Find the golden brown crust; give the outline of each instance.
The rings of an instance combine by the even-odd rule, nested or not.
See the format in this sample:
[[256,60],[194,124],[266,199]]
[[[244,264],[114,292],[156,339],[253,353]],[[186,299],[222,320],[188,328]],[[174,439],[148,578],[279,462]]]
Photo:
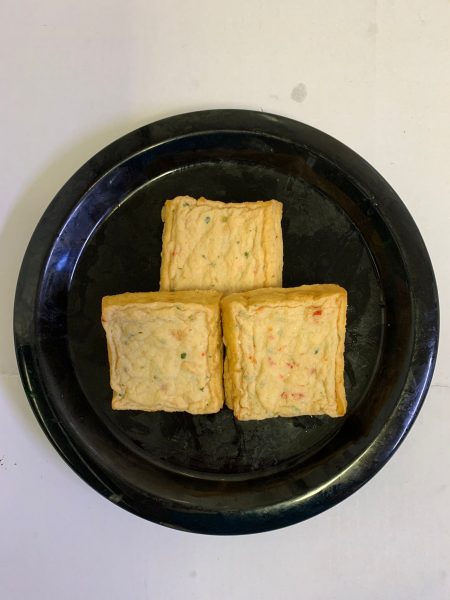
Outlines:
[[337,327],[339,339],[336,355],[336,401],[337,405],[336,416],[342,416],[346,413],[347,405],[344,382],[344,356],[345,342],[346,324],[347,302],[347,293],[345,289],[341,288],[339,295],[339,314]]
[[224,397],[226,405],[229,409],[233,410],[233,393],[231,385],[231,381],[228,370],[228,358],[226,354],[224,358],[223,371]]
[[[237,419],[256,419],[274,416],[291,416],[303,414],[327,414],[334,417],[345,415],[346,405],[344,382],[344,351],[347,297],[346,291],[339,286],[331,284],[319,284],[294,288],[269,288],[228,295],[221,302],[223,332],[227,355],[227,367],[224,372],[226,403],[234,412]],[[335,356],[312,356],[302,359],[304,364],[308,361],[312,372],[319,370],[328,381],[333,381],[334,385],[332,396],[306,403],[307,391],[304,400],[299,400],[305,390],[301,388],[302,394],[297,388],[295,394],[289,387],[292,383],[287,383],[280,394],[282,398],[295,397],[290,406],[280,406],[280,402],[264,399],[262,407],[260,396],[255,390],[251,391],[247,380],[251,367],[248,354],[244,352],[245,347],[242,328],[239,324],[244,315],[256,315],[255,311],[278,308],[285,309],[300,310],[299,317],[310,307],[333,311],[332,321],[328,321],[327,327],[333,327],[330,331],[336,344]],[[250,378],[254,387],[254,376],[261,377],[261,372],[268,379],[268,369],[261,356],[251,357],[258,365]],[[254,323],[254,317],[249,316],[248,322],[253,329],[253,337],[261,332]],[[326,367],[330,359],[334,365],[334,373],[330,374]],[[280,359],[280,353],[268,358],[275,365]],[[306,379],[305,389],[311,392],[311,385]],[[322,310],[312,311],[309,314],[322,314]],[[297,368],[288,362],[290,368]],[[288,375],[292,377],[293,370]],[[264,326],[269,323],[266,319]]]
[[283,247],[281,226],[282,204],[276,200],[236,203],[227,203],[201,198],[197,200],[188,196],[180,196],[166,202],[162,210],[163,226],[160,281],[160,290],[195,289],[215,289],[229,292],[269,286],[282,285]]
[[[222,383],[223,353],[219,304],[220,293],[212,291],[126,293],[113,296],[105,296],[102,300],[102,324],[106,333],[111,382],[113,391],[112,408],[118,410],[130,409],[151,411],[158,410],[172,411],[185,410],[194,414],[205,414],[217,412],[223,405],[223,388]],[[157,342],[164,345],[156,353],[153,347]],[[160,320],[161,326],[155,337],[151,338]],[[174,322],[168,333],[166,325]],[[169,388],[167,398],[162,390]],[[134,337],[137,333],[144,335],[139,338]],[[168,364],[168,373],[163,372]]]
[[230,296],[223,297],[221,303],[222,321],[223,339],[225,346],[226,356],[223,375],[224,379],[225,402],[228,408],[233,410],[238,404],[238,399],[235,387],[236,375],[239,371],[238,360],[239,353],[238,344],[238,338],[236,334],[235,324],[234,309],[236,305],[232,300],[227,300],[233,296],[237,296],[237,293]]
[[170,248],[171,241],[174,236],[173,233],[174,214],[175,205],[174,200],[167,200],[164,205],[161,212],[161,218],[164,224],[163,228],[162,239],[161,261],[160,276],[160,290],[169,290],[173,289],[170,280],[170,266],[171,252],[174,252]]
[[336,295],[346,298],[347,294],[346,290],[337,284],[311,284],[288,288],[270,287],[229,294],[222,297],[221,302],[222,307],[234,301],[239,301],[247,306],[254,305],[260,305],[261,303],[274,304],[286,301],[296,301],[300,299],[308,299],[315,300],[326,295]]
[[187,291],[167,291],[145,292],[127,292],[115,295],[105,296],[102,299],[102,313],[111,306],[123,306],[129,304],[145,304],[153,302],[160,302],[175,303],[179,302],[206,305],[210,304],[215,305],[221,299],[221,294],[214,290],[191,290]]

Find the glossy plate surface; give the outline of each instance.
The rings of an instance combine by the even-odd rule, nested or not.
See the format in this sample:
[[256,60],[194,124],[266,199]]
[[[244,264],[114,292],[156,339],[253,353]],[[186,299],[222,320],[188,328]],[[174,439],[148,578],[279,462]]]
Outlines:
[[[159,523],[196,532],[226,534],[256,532],[285,526],[322,512],[355,491],[380,469],[402,440],[418,412],[429,385],[435,361],[438,338],[438,298],[431,264],[415,223],[397,195],[374,169],[344,145],[315,129],[283,117],[250,111],[220,110],[184,114],[150,124],[119,139],[93,157],[61,189],[38,224],[25,255],[17,286],[14,321],[17,357],[25,390],[38,420],[57,450],[81,477],[110,500],[136,514]],[[158,290],[162,226],[160,212],[165,199],[183,194],[227,201],[247,201],[276,198],[284,203],[284,286],[312,283],[338,283],[349,291],[345,379],[349,408],[345,418],[305,417],[237,423],[228,408],[215,415],[195,416],[183,413],[148,413],[111,410],[105,337],[100,322],[101,296],[129,291]]]

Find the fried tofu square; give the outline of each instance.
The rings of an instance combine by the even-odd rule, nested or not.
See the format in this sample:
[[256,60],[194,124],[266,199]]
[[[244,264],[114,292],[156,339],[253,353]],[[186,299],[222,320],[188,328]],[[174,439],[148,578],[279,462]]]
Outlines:
[[220,293],[213,291],[127,293],[104,297],[102,301],[102,324],[106,333],[110,372],[110,384],[113,391],[112,406],[113,410],[174,411],[184,411],[194,414],[206,414],[218,412],[223,406],[222,366],[223,362],[222,337],[220,315]]
[[161,259],[160,290],[214,289],[228,293],[264,287],[282,286],[283,244],[281,226],[282,204],[276,200],[236,203],[229,203],[185,196],[180,196],[166,202],[161,213],[164,223]]
[[344,383],[344,348],[346,321],[347,293],[341,286],[329,284],[317,285],[308,285],[292,288],[264,289],[232,294],[223,298],[221,302],[223,331],[226,354],[224,374],[225,393],[227,406],[233,410],[236,418],[241,420],[264,419],[272,417],[290,417],[304,415],[328,415],[332,417],[343,416],[347,410]]

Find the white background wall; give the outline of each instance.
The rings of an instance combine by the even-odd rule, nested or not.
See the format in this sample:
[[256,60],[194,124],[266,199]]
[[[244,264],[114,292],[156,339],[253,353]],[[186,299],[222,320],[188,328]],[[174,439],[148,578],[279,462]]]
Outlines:
[[[0,267],[0,544],[0,599],[37,599],[245,599],[446,599],[450,597],[450,383],[448,363],[450,344],[449,198],[450,188],[450,2],[446,0],[271,0],[168,0],[162,1],[70,0],[3,0],[0,7],[0,104],[1,126]],[[280,531],[244,537],[219,538],[176,532],[138,519],[106,501],[73,474],[47,442],[30,411],[17,374],[12,342],[11,319],[15,281],[26,244],[43,210],[67,178],[96,151],[128,131],[159,118],[191,110],[224,107],[261,109],[297,119],[326,131],[356,150],[379,170],[404,200],[421,230],[438,277],[442,314],[440,357],[430,393],[413,430],[394,458],[372,481],[350,499],[314,519]]]

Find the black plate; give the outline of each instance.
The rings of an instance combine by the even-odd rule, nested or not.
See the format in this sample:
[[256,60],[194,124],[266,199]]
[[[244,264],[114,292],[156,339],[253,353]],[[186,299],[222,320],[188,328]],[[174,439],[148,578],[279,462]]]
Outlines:
[[[438,297],[431,264],[417,228],[404,205],[381,176],[353,151],[316,129],[281,117],[252,111],[220,110],[179,115],[138,129],[108,146],[82,167],[59,192],[37,226],[24,259],[17,286],[14,321],[17,356],[24,387],[39,422],[59,453],[84,480],[116,504],[145,518],[177,528],[206,533],[227,534],[256,532],[285,526],[320,513],[355,491],[382,467],[408,431],[424,399],[434,367],[438,338]],[[158,289],[162,225],[160,213],[164,200],[181,194],[231,201],[246,201],[275,198],[284,203],[283,227],[285,260],[284,286],[332,282],[344,286],[349,292],[345,377],[349,408],[345,418],[303,417],[237,423],[228,409],[211,416],[111,411],[105,338],[99,321],[102,295]]]

